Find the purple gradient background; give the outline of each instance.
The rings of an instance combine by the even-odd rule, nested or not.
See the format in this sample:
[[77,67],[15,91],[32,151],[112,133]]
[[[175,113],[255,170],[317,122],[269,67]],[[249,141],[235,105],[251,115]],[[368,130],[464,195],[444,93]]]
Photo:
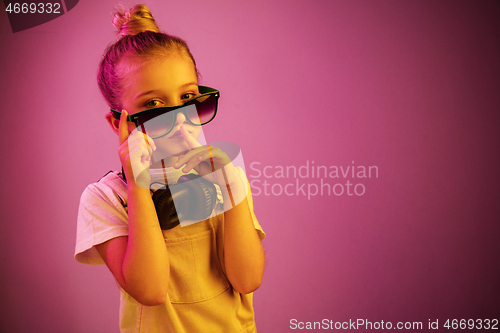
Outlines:
[[[197,61],[205,84],[221,90],[220,113],[215,121],[204,129],[208,141],[231,141],[241,145],[249,176],[257,174],[248,167],[253,161],[265,166],[300,166],[309,161],[319,165],[377,165],[380,178],[363,180],[367,190],[364,196],[318,196],[308,200],[302,196],[254,196],[256,214],[268,235],[263,244],[268,254],[264,283],[254,296],[258,332],[288,332],[290,318],[302,321],[365,319],[372,321],[419,321],[457,319],[500,318],[499,236],[500,22],[499,1],[270,1],[243,2],[223,1],[145,1],[164,30],[187,40]],[[0,14],[1,188],[0,254],[2,291],[0,332],[118,332],[119,289],[105,266],[84,266],[73,260],[78,202],[83,189],[111,169],[118,169],[117,138],[105,122],[106,105],[97,88],[95,76],[102,51],[115,38],[110,19],[115,1],[82,1],[72,10],[55,21],[12,35],[4,9]],[[296,180],[268,179],[272,183],[285,184]]]

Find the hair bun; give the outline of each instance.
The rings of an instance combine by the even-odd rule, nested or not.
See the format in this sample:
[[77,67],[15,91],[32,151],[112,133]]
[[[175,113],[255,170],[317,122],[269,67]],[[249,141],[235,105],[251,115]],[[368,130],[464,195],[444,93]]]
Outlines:
[[118,9],[113,18],[113,25],[118,29],[118,33],[123,36],[130,35],[135,35],[141,32],[148,31],[160,32],[160,31],[148,7],[142,4],[138,4],[128,10]]

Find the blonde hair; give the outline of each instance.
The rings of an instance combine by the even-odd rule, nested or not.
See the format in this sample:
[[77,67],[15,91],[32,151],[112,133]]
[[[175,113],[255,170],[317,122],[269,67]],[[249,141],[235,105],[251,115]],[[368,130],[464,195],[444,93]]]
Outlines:
[[148,7],[142,4],[138,4],[127,11],[122,8],[118,8],[117,12],[115,13],[112,21],[114,26],[118,29],[117,33],[123,36],[130,35],[135,35],[141,32],[146,31],[160,32],[160,31]]
[[121,98],[123,95],[123,79],[122,74],[118,67],[121,60],[127,58],[139,59],[143,63],[159,58],[168,56],[176,52],[190,59],[193,63],[195,72],[199,76],[195,61],[185,41],[180,38],[161,32],[156,23],[148,7],[144,5],[139,4],[126,11],[122,9],[117,10],[113,18],[113,23],[118,30],[117,34],[121,35],[117,42],[108,46],[104,54],[100,63],[97,78],[100,90],[109,106],[117,110],[121,110]]

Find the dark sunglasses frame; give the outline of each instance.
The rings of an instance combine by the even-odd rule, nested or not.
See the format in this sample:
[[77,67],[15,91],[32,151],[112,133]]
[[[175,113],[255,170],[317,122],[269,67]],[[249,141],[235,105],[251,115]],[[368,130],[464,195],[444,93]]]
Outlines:
[[[171,131],[175,125],[175,118],[179,112],[183,112],[186,117],[186,119],[191,125],[198,126],[205,125],[214,119],[216,115],[218,106],[218,100],[220,96],[220,92],[216,89],[204,86],[200,86],[198,87],[200,94],[190,99],[181,105],[170,107],[159,107],[147,109],[127,116],[127,121],[132,122],[139,128],[143,123],[165,113],[177,110],[172,116],[174,120],[169,130],[164,134],[159,137],[167,135]],[[208,121],[198,124],[193,123],[185,112],[185,110],[178,110],[185,107],[196,103],[201,97],[213,95],[215,99],[214,114]],[[121,112],[111,108],[111,111],[115,119],[120,119]]]

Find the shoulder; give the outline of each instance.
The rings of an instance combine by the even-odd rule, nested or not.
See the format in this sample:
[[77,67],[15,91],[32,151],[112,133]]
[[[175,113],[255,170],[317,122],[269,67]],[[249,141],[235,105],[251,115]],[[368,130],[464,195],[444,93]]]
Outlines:
[[77,220],[77,236],[75,254],[75,259],[81,263],[92,264],[102,264],[104,263],[96,250],[95,245],[102,243],[112,238],[128,235],[128,221],[127,196],[126,184],[123,180],[118,172],[110,172],[97,182],[91,184],[86,187],[81,196]]
[[120,173],[115,171],[110,171],[98,181],[87,186],[83,192],[80,200],[81,204],[104,201],[115,203],[126,207],[127,191],[127,186]]
[[118,172],[110,172],[98,181],[87,186],[81,195],[78,216],[78,222],[79,226],[88,225],[100,225],[118,222],[121,226],[126,222],[128,225],[127,192],[127,188],[125,183]]

